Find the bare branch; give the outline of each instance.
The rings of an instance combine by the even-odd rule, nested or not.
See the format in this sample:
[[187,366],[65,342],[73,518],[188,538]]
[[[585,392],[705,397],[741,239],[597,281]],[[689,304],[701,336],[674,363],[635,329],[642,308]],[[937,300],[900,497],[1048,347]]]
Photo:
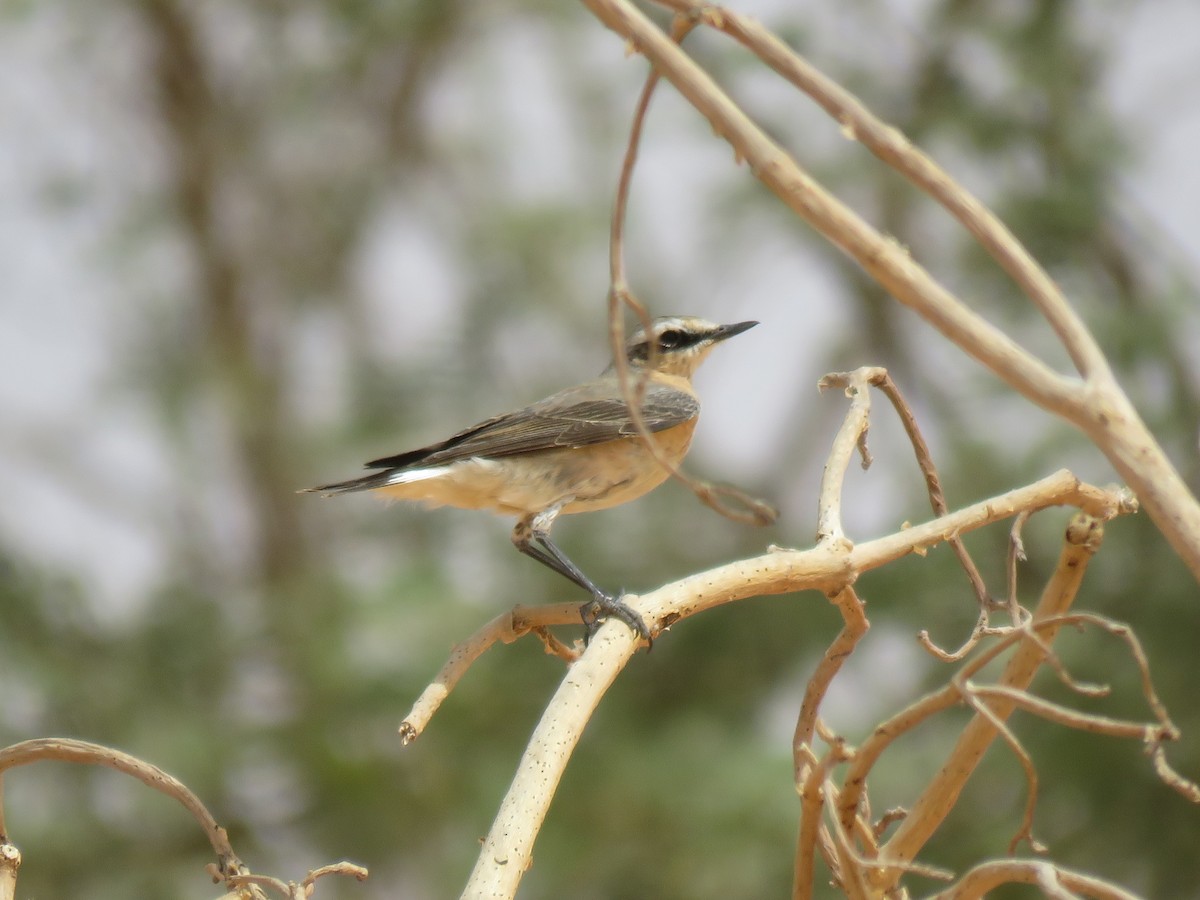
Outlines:
[[[845,541],[845,535],[841,517],[841,506],[845,475],[856,448],[865,449],[865,438],[869,428],[870,396],[869,385],[873,377],[885,370],[870,368],[864,368],[847,373],[831,373],[823,377],[818,384],[820,391],[834,386],[843,388],[850,404],[842,423],[835,437],[824,467],[819,492],[816,539],[819,543]],[[862,456],[866,468],[869,453]]]
[[979,716],[988,721],[1013,752],[1021,766],[1027,782],[1026,801],[1020,826],[1009,843],[1008,851],[1010,855],[1014,853],[1022,840],[1028,841],[1031,850],[1037,853],[1043,852],[1045,848],[1035,840],[1032,833],[1033,822],[1037,799],[1038,779],[1036,768],[1027,752],[1003,719],[984,703],[977,701],[980,696],[989,696],[985,687],[977,689],[968,680],[956,685],[963,697]]
[[[629,194],[643,127],[653,93],[660,79],[653,69],[648,75],[636,107],[619,178],[610,226],[610,285],[608,311],[610,346],[619,383],[635,429],[657,463],[695,494],[702,502],[722,515],[742,523],[762,526],[774,522],[779,512],[768,503],[729,486],[719,486],[689,476],[661,451],[657,439],[646,425],[642,411],[642,403],[649,373],[654,369],[658,348],[652,344],[649,349],[649,363],[643,376],[633,380],[624,352],[625,336],[622,312],[626,306],[635,314],[645,329],[649,329],[652,320],[645,307],[633,294],[629,286],[624,259],[624,232]],[[673,22],[671,39],[679,43],[696,26],[689,18],[676,16]]]
[[908,815],[907,810],[901,807],[898,807],[887,810],[874,827],[875,836],[877,840],[881,837],[888,827],[895,822],[901,821]]
[[[882,390],[892,403],[911,443],[920,469],[924,477],[932,509],[935,515],[945,515],[949,510],[931,452],[922,434],[911,409],[895,382],[885,370],[879,370],[883,374],[871,383]],[[966,574],[985,617],[992,602],[983,579],[960,538],[955,536],[948,541]]]
[[[217,863],[208,867],[215,880],[223,881],[228,889],[248,888],[250,897],[262,898],[260,887],[266,886],[279,891],[288,897],[305,898],[312,895],[314,881],[327,874],[349,874],[361,881],[368,876],[365,868],[344,861],[313,870],[299,886],[273,877],[251,873],[232,850],[227,834],[195,794],[184,784],[158,767],[115,749],[74,739],[46,738],[13,744],[0,750],[0,780],[8,769],[48,760],[107,767],[128,775],[181,804],[201,826],[217,856]],[[6,877],[15,885],[16,868],[20,863],[20,856],[14,846],[9,854],[0,814],[0,900],[4,900]],[[15,858],[15,866],[8,862]]]
[[[1041,481],[893,535],[849,547],[818,546],[807,550],[775,550],[757,557],[720,566],[639,597],[627,596],[625,601],[639,610],[655,635],[670,624],[707,609],[750,597],[809,590],[835,595],[866,571],[965,531],[1011,517],[1021,509],[1073,504],[1103,516],[1114,516],[1128,509],[1123,495],[1094,488],[1064,470]],[[469,884],[515,887],[532,851],[532,843],[582,727],[635,648],[631,632],[619,623],[606,623],[551,700],[526,752]],[[506,616],[484,628],[460,647],[405,721],[402,732],[414,737],[479,651],[478,647],[508,635]],[[946,705],[957,703],[957,695],[951,692]],[[566,607],[552,607],[553,612],[567,614]]]
[[[912,860],[949,812],[970,775],[997,734],[993,721],[977,713],[976,717],[965,727],[949,757],[910,809],[910,813],[884,848],[883,854],[887,859]],[[1066,532],[1063,548],[1056,568],[1046,586],[1034,615],[1034,622],[1060,615],[1070,608],[1090,562],[1102,539],[1103,527],[1100,521],[1081,513],[1074,516]],[[1016,648],[999,681],[1002,686],[1026,689],[1045,657],[1040,647],[1026,642]],[[1012,712],[1012,704],[997,703],[990,708],[995,717],[1004,720]],[[900,873],[894,870],[879,881],[879,886],[893,886]],[[1051,639],[1059,626],[1045,629]]]
[[1111,883],[1089,875],[1068,870],[1045,861],[1008,859],[992,861],[976,866],[953,886],[932,896],[927,900],[977,900],[1004,884],[1026,884],[1043,886],[1051,878],[1064,888],[1098,900],[1138,900],[1137,896]]
[[1155,771],[1161,780],[1190,802],[1200,804],[1200,785],[1183,777],[1170,766],[1165,756],[1165,750],[1160,742],[1151,748],[1151,753]]
[[758,22],[735,11],[692,0],[657,0],[660,4],[733,37],[794,86],[806,94],[839,123],[846,138],[860,142],[875,155],[925,191],[966,228],[1037,307],[1055,331],[1079,373],[1085,377],[1108,372],[1107,361],[1092,335],[1050,277],[1004,224],[990,210],[918,148],[911,144],[900,130],[879,120],[852,94],[824,75]]
[[367,879],[368,873],[364,867],[345,861],[331,864],[310,871],[302,882],[287,882],[271,876],[245,874],[231,877],[228,882],[234,887],[263,887],[270,888],[289,900],[306,900],[315,894],[316,881],[323,877],[330,875],[350,876],[361,882]]
[[[840,886],[850,900],[868,900],[873,896],[868,887],[866,876],[865,867],[854,851],[851,840],[839,817],[832,817],[829,823],[830,836],[837,854]],[[825,779],[822,788],[825,804],[831,807],[836,805],[836,789],[830,779]]]
[[915,309],[944,334],[1023,393],[1048,408],[1060,411],[1079,401],[1082,385],[1059,375],[965,305],[931,277],[897,242],[879,233],[828,192],[798,166],[794,159],[764,133],[682,49],[627,0],[582,0],[592,13],[650,60],[654,67],[710,122],[716,133],[731,143],[756,176],[773,190],[792,210],[860,264],[899,300]]
[[[180,803],[200,825],[219,860],[223,876],[241,873],[241,864],[229,843],[228,836],[197,796],[184,784],[161,769],[136,757],[108,747],[79,740],[63,738],[43,738],[12,744],[0,750],[0,777],[9,769],[45,760],[104,766],[126,774]],[[0,832],[4,824],[0,820]]]
[[521,877],[531,863],[533,843],[570,756],[600,700],[637,649],[637,637],[622,622],[608,621],[599,628],[590,645],[563,680],[534,731],[519,764],[514,780],[500,807],[463,894],[469,897],[512,897]]
[[1033,695],[1022,690],[1000,685],[996,686],[973,686],[971,692],[977,697],[983,699],[994,698],[1003,700],[1006,705],[1032,713],[1042,718],[1077,730],[1114,737],[1138,739],[1156,745],[1165,739],[1173,739],[1179,735],[1161,725],[1157,726],[1138,721],[1113,719],[1108,717],[1080,712]]
[[19,849],[0,836],[0,900],[15,900],[16,892],[16,877],[22,861]]
[[[936,281],[894,240],[880,234],[824,189],[738,107],[703,70],[628,0],[583,0],[592,13],[653,64],[751,167],[752,172],[797,214],[858,263],[894,297],[917,312],[956,345],[1034,403],[1063,417],[1085,433],[1102,451],[1138,496],[1170,544],[1200,581],[1200,505],[1115,380],[1091,338],[1036,267],[1026,265],[1018,243],[1006,244],[1004,234],[991,226],[975,200],[962,194],[956,198],[974,234],[1002,256],[1002,265],[1014,265],[1017,282],[1027,287],[1088,381],[1062,376],[969,308]],[[737,18],[721,9],[676,3],[683,12],[718,27]],[[891,128],[879,133],[894,140],[895,148],[906,148],[907,142]],[[953,183],[939,182],[926,172],[932,186],[949,197]],[[844,130],[857,139],[859,120],[852,118]]]
[[[836,595],[862,572],[938,543],[946,534],[956,534],[1010,517],[1019,509],[1075,504],[1100,514],[1115,515],[1127,509],[1121,496],[1086,485],[1064,470],[1039,482],[889,536],[850,547],[818,546],[808,550],[774,550],[758,557],[721,566],[665,587],[639,598],[626,597],[626,602],[637,603],[653,634],[682,619],[718,605],[754,596],[810,590]],[[508,642],[540,626],[577,623],[579,615],[575,604],[558,604],[545,607],[519,607],[492,620],[456,647],[434,681],[424,691],[398,729],[405,744],[418,737],[446,697],[474,661],[496,641]]]
[[[427,686],[399,727],[402,743],[408,744],[419,736],[442,703],[469,668],[484,652],[497,642],[511,643],[531,631],[542,629],[550,625],[571,625],[580,623],[578,603],[564,603],[536,607],[518,606],[494,618],[453,648],[448,659],[431,684]],[[566,661],[572,661],[577,655],[550,638],[544,638],[552,652],[563,657],[564,652],[571,654]]]
[[837,853],[822,822],[825,795],[823,786],[832,768],[850,756],[843,741],[835,739],[830,745],[830,750],[821,760],[817,759],[809,744],[805,744],[797,754],[803,758],[796,768],[803,774],[797,781],[797,788],[801,798],[801,812],[794,863],[793,900],[807,900],[811,895],[815,875],[814,850],[818,845],[835,879],[839,877],[840,866]]
[[869,625],[862,602],[852,588],[848,586],[831,599],[842,614],[844,626],[825,652],[815,672],[808,682],[795,730],[793,740],[794,773],[797,784],[801,781],[808,754],[806,750],[811,746],[818,711],[830,684],[863,636],[868,632]]
[[963,660],[978,644],[984,636],[995,633],[995,629],[990,628],[987,608],[980,608],[976,622],[969,636],[957,650],[949,651],[943,649],[934,643],[928,631],[923,629],[917,634],[917,639],[920,646],[935,658],[944,663],[951,663]]
[[1011,625],[1020,625],[1024,618],[1018,599],[1018,563],[1027,560],[1021,535],[1024,524],[1032,514],[1023,510],[1014,520],[1010,530],[1009,551],[1007,557],[1008,583],[1008,607]]

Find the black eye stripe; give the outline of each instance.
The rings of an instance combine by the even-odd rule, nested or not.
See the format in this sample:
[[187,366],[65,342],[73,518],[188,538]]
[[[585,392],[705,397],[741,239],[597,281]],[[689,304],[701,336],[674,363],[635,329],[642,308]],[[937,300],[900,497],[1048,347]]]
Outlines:
[[667,328],[651,338],[644,337],[628,349],[628,358],[635,361],[644,361],[649,359],[652,339],[658,353],[671,353],[689,348],[705,341],[711,337],[710,333],[692,331],[681,328]]
[[681,331],[672,329],[665,331],[658,336],[658,345],[660,349],[669,350],[675,349],[684,346],[688,343],[688,335]]

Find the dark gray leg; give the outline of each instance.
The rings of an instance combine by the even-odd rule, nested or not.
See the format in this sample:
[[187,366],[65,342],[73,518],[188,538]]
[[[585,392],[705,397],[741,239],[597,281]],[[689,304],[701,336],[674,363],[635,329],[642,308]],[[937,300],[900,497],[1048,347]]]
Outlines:
[[580,608],[581,617],[585,626],[585,641],[589,641],[603,619],[614,617],[625,623],[640,637],[649,641],[650,633],[641,616],[620,599],[603,591],[576,566],[549,538],[550,526],[561,508],[561,504],[540,513],[523,518],[514,529],[511,539],[518,550],[572,581],[592,594],[593,599]]

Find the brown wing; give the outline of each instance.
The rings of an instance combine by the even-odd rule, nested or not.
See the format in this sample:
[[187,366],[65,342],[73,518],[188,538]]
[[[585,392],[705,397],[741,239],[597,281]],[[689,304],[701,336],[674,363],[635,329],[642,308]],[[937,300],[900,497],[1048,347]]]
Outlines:
[[[631,436],[636,433],[625,401],[612,397],[612,382],[594,382],[562,393],[520,410],[492,418],[465,430],[440,443],[394,456],[377,459],[365,464],[369,468],[406,468],[445,464],[474,457],[497,458],[525,452],[564,447],[580,447]],[[689,421],[699,413],[699,403],[692,394],[663,385],[651,384],[647,388],[642,407],[643,416],[650,432],[658,432]]]

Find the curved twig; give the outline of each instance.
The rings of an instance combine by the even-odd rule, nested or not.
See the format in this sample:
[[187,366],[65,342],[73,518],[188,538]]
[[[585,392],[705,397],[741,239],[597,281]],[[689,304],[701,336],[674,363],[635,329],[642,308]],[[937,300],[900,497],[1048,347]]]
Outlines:
[[[149,787],[175,800],[187,810],[201,827],[217,857],[217,873],[223,880],[246,874],[247,870],[231,847],[227,834],[200,800],[187,786],[160,768],[122,751],[85,741],[65,738],[41,738],[22,742],[0,749],[0,780],[8,769],[48,760],[107,767],[132,777]],[[2,807],[0,807],[0,840],[4,840],[6,833]]]
[[[647,382],[646,376],[634,379],[624,353],[625,331],[622,316],[623,309],[628,307],[647,330],[652,321],[645,307],[633,294],[629,286],[624,257],[624,232],[629,196],[644,124],[653,94],[660,80],[658,73],[652,69],[647,78],[636,106],[619,177],[610,225],[610,285],[608,311],[610,346],[619,383],[635,430],[658,464],[689,489],[706,505],[728,518],[747,524],[762,526],[775,522],[779,512],[768,503],[730,486],[713,484],[688,475],[659,448],[658,440],[646,425],[642,411],[642,402]],[[671,39],[679,44],[697,24],[687,17],[676,16],[672,24]],[[657,347],[652,344],[646,374],[654,368]]]

